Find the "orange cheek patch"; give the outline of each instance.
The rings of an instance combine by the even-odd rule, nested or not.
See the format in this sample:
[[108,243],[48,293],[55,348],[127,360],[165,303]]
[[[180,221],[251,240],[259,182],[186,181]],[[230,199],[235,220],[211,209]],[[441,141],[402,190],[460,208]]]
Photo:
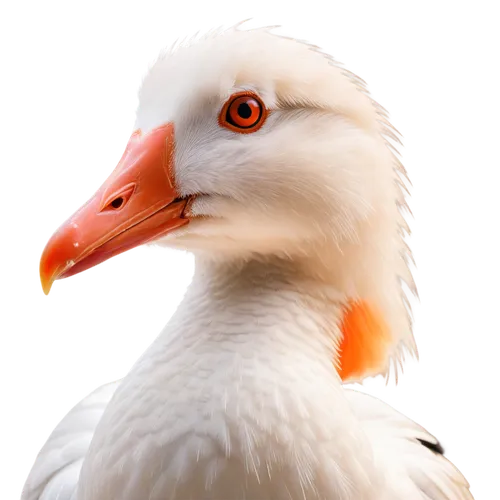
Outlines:
[[351,301],[345,308],[341,328],[343,336],[339,352],[339,373],[343,381],[350,379],[359,379],[369,375],[373,375],[383,368],[387,360],[388,352],[392,339],[388,327],[380,313],[364,301]]

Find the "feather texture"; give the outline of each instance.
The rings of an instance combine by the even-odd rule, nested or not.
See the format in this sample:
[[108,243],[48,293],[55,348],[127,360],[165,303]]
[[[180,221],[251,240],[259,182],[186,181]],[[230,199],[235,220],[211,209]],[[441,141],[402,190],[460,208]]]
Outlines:
[[21,498],[25,500],[74,500],[76,496],[76,488],[82,464],[88,449],[96,427],[119,382],[113,382],[97,389],[77,404],[61,421],[56,427],[39,453],[25,484]]
[[[399,134],[389,123],[386,111],[371,99],[363,81],[313,45],[272,34],[269,29],[244,31],[237,27],[182,41],[160,55],[141,86],[135,128],[146,132],[167,122],[175,125],[174,171],[176,188],[183,197],[194,197],[186,213],[190,222],[161,239],[160,244],[193,252],[197,259],[195,277],[177,313],[123,381],[100,388],[77,405],[56,428],[37,459],[24,489],[22,500],[172,500],[233,498],[251,500],[471,500],[468,485],[459,472],[438,452],[438,443],[432,435],[379,401],[343,388],[341,378],[352,380],[400,369],[406,354],[416,355],[409,300],[405,292],[417,293],[408,264],[412,256],[403,238],[410,231],[404,218],[407,177],[393,143],[399,143]],[[269,112],[263,125],[253,134],[239,134],[219,126],[218,114],[232,95],[241,91],[257,93]]]

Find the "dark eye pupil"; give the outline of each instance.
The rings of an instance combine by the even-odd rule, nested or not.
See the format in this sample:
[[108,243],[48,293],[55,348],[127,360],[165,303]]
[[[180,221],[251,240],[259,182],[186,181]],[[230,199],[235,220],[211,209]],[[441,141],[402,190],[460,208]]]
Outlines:
[[250,107],[247,103],[243,103],[239,104],[238,109],[237,111],[239,116],[244,119],[247,119],[251,117],[252,111]]

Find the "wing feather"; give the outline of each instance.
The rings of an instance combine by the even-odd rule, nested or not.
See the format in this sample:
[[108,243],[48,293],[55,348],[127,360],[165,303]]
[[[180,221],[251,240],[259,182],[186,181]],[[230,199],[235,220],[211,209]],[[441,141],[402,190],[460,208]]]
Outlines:
[[119,383],[114,382],[98,388],[81,401],[65,416],[52,433],[36,458],[26,482],[22,493],[21,500],[74,500],[76,487],[84,457],[89,447],[95,429],[108,403],[111,399]]
[[378,399],[355,390],[346,390],[346,396],[372,444],[375,459],[386,473],[387,480],[395,492],[401,492],[401,497],[410,500],[473,500],[468,483],[458,469],[444,457],[442,448],[438,440],[423,428]]

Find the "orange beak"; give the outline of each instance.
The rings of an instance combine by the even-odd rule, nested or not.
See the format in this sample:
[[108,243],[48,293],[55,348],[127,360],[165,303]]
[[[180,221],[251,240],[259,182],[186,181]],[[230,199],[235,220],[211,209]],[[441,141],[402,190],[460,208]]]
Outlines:
[[90,200],[84,205],[56,231],[47,244],[42,255],[40,265],[40,274],[43,290],[47,295],[55,280],[79,273],[125,251],[158,238],[189,222],[184,213],[188,200],[181,199],[175,188],[173,178],[174,129],[173,124],[168,123],[144,135],[139,131],[134,132],[119,163],[110,176]]

